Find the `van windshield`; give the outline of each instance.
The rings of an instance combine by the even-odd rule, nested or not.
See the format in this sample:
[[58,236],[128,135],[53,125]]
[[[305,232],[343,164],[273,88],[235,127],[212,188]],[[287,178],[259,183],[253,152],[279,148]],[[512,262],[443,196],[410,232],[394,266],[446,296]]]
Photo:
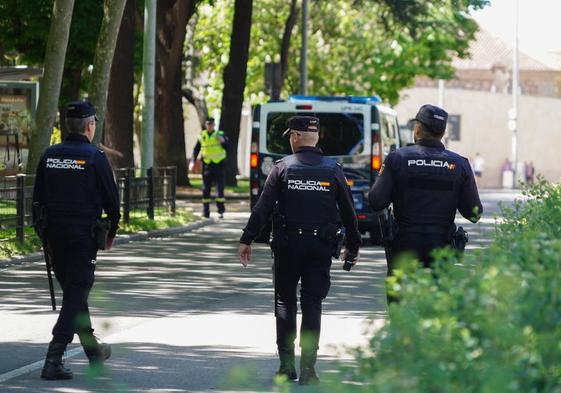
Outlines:
[[[364,149],[364,124],[363,115],[359,113],[316,113],[313,114],[318,117],[320,121],[320,139],[318,145],[323,151],[325,155],[332,156],[346,156],[360,154]],[[266,144],[268,152],[274,154],[292,154],[288,137],[281,137],[286,129],[287,120],[292,116],[301,115],[310,115],[310,113],[284,112],[270,112],[267,116],[267,123]]]

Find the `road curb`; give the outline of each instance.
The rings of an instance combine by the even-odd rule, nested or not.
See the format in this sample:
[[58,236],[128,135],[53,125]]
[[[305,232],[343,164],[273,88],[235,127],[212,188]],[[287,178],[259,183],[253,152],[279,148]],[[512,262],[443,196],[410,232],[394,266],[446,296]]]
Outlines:
[[[151,231],[143,231],[133,234],[118,235],[114,241],[115,246],[121,245],[136,241],[143,241],[151,238],[170,237],[187,233],[205,226],[214,224],[218,222],[218,220],[213,218],[209,218],[181,226]],[[9,259],[0,260],[0,269],[2,269],[27,263],[42,261],[44,257],[42,252],[37,252],[31,254],[15,256]]]

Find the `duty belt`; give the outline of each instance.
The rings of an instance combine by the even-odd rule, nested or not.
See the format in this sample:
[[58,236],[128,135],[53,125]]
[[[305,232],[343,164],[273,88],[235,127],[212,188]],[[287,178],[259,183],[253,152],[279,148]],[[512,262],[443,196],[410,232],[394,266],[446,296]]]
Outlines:
[[448,226],[428,225],[411,225],[399,226],[399,233],[419,233],[441,235],[449,235],[453,233],[455,229],[455,225],[453,224]]
[[305,229],[299,228],[295,229],[291,228],[286,228],[286,232],[292,234],[297,234],[301,235],[306,234],[310,234],[314,236],[318,236],[320,231],[319,229]]

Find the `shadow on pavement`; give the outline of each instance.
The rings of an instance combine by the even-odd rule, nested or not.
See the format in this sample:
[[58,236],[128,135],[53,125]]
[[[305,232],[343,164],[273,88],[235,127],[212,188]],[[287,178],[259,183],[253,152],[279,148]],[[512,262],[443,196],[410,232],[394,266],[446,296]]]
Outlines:
[[[264,392],[279,391],[279,387],[272,381],[278,366],[275,354],[249,353],[238,347],[226,347],[192,346],[188,347],[164,345],[151,343],[122,343],[114,347],[113,357],[107,363],[104,369],[95,371],[89,368],[83,356],[73,358],[65,364],[74,372],[74,379],[63,381],[45,381],[39,378],[40,371],[3,383],[1,392],[38,392],[98,392],[102,393],[137,392]],[[324,381],[339,377],[341,363],[336,362],[333,358],[323,357],[318,360],[318,373]],[[290,382],[289,391],[297,392],[320,391],[329,391],[327,382],[317,388],[302,387]]]

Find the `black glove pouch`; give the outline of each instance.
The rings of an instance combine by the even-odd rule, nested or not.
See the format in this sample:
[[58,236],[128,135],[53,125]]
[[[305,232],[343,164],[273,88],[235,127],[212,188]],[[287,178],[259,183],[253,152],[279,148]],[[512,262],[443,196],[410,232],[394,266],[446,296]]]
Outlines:
[[104,219],[96,219],[96,221],[92,228],[92,234],[96,241],[98,251],[99,250],[105,250],[106,248],[108,238],[108,234],[111,227],[111,223],[110,220]]

